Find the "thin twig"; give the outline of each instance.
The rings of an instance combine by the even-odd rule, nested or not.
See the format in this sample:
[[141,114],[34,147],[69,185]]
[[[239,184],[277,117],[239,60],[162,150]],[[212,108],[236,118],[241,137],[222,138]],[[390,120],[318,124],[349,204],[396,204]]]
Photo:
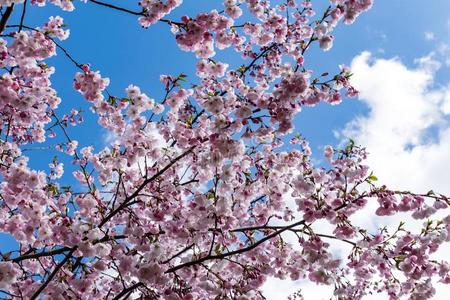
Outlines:
[[7,22],[12,13],[14,7],[14,3],[7,7],[7,8],[0,21],[0,34],[2,33],[5,28]]
[[23,255],[16,258],[12,259],[13,262],[19,262],[23,260],[37,258],[45,256],[52,256],[57,254],[61,254],[71,249],[72,248],[64,247],[62,248],[61,248],[53,250],[47,252],[43,252],[31,254]]
[[266,54],[279,44],[276,43],[274,43],[265,49],[251,61],[252,62],[241,71],[239,72],[241,73],[239,77],[241,77],[242,78],[247,71],[250,70],[257,61],[260,58]]
[[191,249],[195,244],[193,243],[191,244],[175,254],[173,256],[166,260],[161,263],[164,264],[165,264],[169,262],[176,257],[177,257],[187,251]]
[[129,202],[139,195],[140,192],[151,182],[155,180],[160,177],[160,176],[177,162],[192,152],[196,146],[192,146],[192,147],[174,159],[163,168],[151,177],[145,180],[144,181],[134,192],[134,193],[127,197],[125,199],[119,207],[111,212],[111,213],[104,218],[99,225],[99,229],[100,228],[129,204]]
[[204,257],[188,262],[180,264],[169,269],[164,273],[171,273],[183,268],[188,267],[204,262],[204,261],[222,259],[234,255],[246,252],[251,250],[255,248],[261,244],[279,235],[285,231],[290,230],[290,229],[303,224],[307,221],[301,220],[274,232],[271,234],[246,247],[232,251],[231,251],[217,255],[208,255]]
[[139,282],[125,289],[115,297],[111,300],[119,300],[123,296],[131,292],[135,289],[143,285],[143,283]]
[[117,10],[128,13],[133,15],[142,16],[144,15],[144,11],[138,12],[134,11],[124,8],[111,4],[95,0],[89,0],[90,2],[103,6]]
[[55,276],[59,271],[71,257],[73,253],[76,249],[78,247],[75,247],[71,249],[71,250],[62,261],[58,264],[54,270],[49,276],[47,279],[31,297],[30,299],[33,300],[38,298],[41,293],[48,285]]
[[[45,35],[45,37],[54,43],[56,47],[60,49],[70,61],[74,63],[76,67],[83,71],[84,73],[83,66],[83,65],[77,62],[65,48],[54,39],[51,37],[47,35]],[[19,32],[21,27],[38,32],[39,32],[43,33],[41,31],[35,28],[24,25],[8,25],[7,28],[19,28]]]
[[27,1],[29,0],[25,0],[23,4],[23,8],[21,18],[19,27],[18,32],[21,32],[23,25],[26,12]]

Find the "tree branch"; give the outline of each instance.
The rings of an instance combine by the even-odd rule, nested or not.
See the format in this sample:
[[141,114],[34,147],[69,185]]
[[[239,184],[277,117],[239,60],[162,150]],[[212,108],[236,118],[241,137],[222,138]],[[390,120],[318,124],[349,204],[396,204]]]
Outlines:
[[[124,12],[134,15],[139,16],[146,16],[147,11],[143,10],[140,12],[135,11],[121,7],[111,4],[103,2],[96,0],[88,0],[91,2],[97,4],[101,6],[107,7],[113,9]],[[164,19],[159,19],[159,21],[164,23],[173,24],[180,26],[184,26],[185,24],[179,22],[175,22],[170,20]]]
[[127,294],[137,288],[144,285],[142,284],[144,283],[139,282],[125,289],[115,297],[111,300],[119,300],[123,296]]
[[[226,258],[226,257],[246,252],[255,248],[259,245],[286,231],[291,230],[297,226],[306,224],[306,220],[302,220],[287,226],[282,227],[274,226],[272,227],[278,230],[247,247],[228,252],[218,255],[208,255],[202,258],[181,264],[168,269],[165,273],[169,273],[174,272],[180,269],[185,267],[189,267],[203,262],[209,260]],[[334,209],[337,211],[347,206],[348,204],[353,203],[360,199],[364,197],[371,197],[372,193],[366,194],[360,196],[349,203],[345,203]],[[264,226],[249,227],[232,230],[230,232],[242,231],[243,230],[254,230],[267,228],[267,224],[263,225]],[[329,236],[321,235],[324,237],[331,237]],[[343,241],[352,243],[354,242],[348,241]]]
[[23,25],[26,12],[27,1],[29,0],[25,0],[23,4],[23,8],[21,18],[19,27],[18,31],[19,33],[22,29]]
[[[303,229],[295,229],[291,228],[290,231],[295,232],[300,232],[309,235],[313,235],[326,238],[333,239],[348,243],[356,247],[356,243],[347,239],[342,239],[332,235],[318,233],[314,232],[310,233],[306,231]],[[286,226],[260,226],[256,227],[245,227],[232,230],[230,231],[233,232],[241,232],[259,230],[276,230],[284,228]]]
[[290,229],[303,224],[307,221],[303,220],[297,222],[278,230],[271,234],[263,238],[251,245],[243,248],[217,255],[208,255],[202,258],[181,264],[168,269],[165,273],[171,273],[183,268],[188,267],[210,260],[221,259],[234,255],[246,252],[251,250],[255,248],[261,244],[277,236],[285,231],[290,230]]
[[30,299],[32,300],[37,299],[37,298],[40,294],[48,285],[58,272],[71,257],[73,253],[76,249],[78,247],[75,247],[71,249],[71,250],[62,261],[58,264],[54,270],[49,276],[47,279],[31,297]]
[[134,11],[124,8],[116,6],[112,4],[107,3],[95,0],[89,0],[90,2],[103,6],[117,10],[128,13],[133,15],[142,16],[144,15],[144,11],[138,12]]
[[195,244],[193,243],[191,244],[175,254],[173,256],[166,260],[161,263],[164,264],[165,264],[169,262],[176,257],[184,253],[192,248]]
[[[69,60],[75,64],[75,66],[84,72],[83,67],[82,69],[82,64],[78,63],[65,48],[60,45],[55,39],[49,36],[44,34],[46,38],[53,42],[57,48],[59,48],[65,55]],[[5,27],[10,28],[19,28],[18,32],[19,30],[20,32],[21,28],[24,28],[38,32],[44,33],[39,30],[35,28],[21,24],[19,25],[9,25]],[[59,124],[57,123],[56,123],[55,126]]]
[[14,6],[14,4],[12,4],[8,7],[7,8],[0,21],[0,34],[2,33],[5,28],[7,22],[12,13]]
[[252,62],[241,71],[239,72],[241,73],[239,77],[242,78],[247,71],[250,70],[257,61],[260,58],[266,54],[279,44],[276,43],[274,43],[265,49],[251,61]]
[[62,248],[61,248],[53,250],[47,252],[43,252],[25,255],[20,256],[11,260],[12,261],[17,263],[18,262],[23,261],[21,260],[32,259],[37,258],[45,256],[51,256],[64,253],[65,252],[72,249],[73,248],[64,247]]
[[196,146],[192,146],[192,147],[174,159],[168,164],[166,166],[156,173],[151,177],[147,179],[137,188],[133,194],[125,198],[124,202],[121,203],[117,209],[113,210],[110,214],[105,217],[99,225],[99,229],[100,228],[123,209],[125,208],[130,201],[139,195],[139,194],[147,185],[148,184],[158,178],[166,171],[177,162],[192,152]]

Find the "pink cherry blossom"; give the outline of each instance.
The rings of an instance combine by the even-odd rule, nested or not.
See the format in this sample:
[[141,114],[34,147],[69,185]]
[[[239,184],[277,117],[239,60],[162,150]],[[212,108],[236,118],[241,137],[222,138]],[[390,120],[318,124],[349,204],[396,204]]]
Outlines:
[[[0,292],[8,297],[31,299],[118,299],[124,297],[175,299],[263,299],[262,288],[268,279],[303,280],[336,287],[332,295],[340,299],[361,299],[368,294],[384,292],[391,298],[431,299],[435,293],[434,284],[450,284],[449,262],[434,259],[435,253],[450,241],[450,216],[440,220],[438,215],[450,205],[446,196],[431,191],[426,194],[394,190],[377,182],[377,178],[366,164],[367,152],[352,141],[340,149],[326,146],[323,159],[319,165],[310,145],[296,130],[294,119],[301,111],[323,102],[334,106],[359,93],[350,83],[351,71],[342,64],[336,75],[307,69],[311,64],[310,49],[315,44],[324,50],[330,50],[334,42],[333,30],[342,22],[349,24],[372,6],[373,0],[331,0],[329,7],[322,11],[316,1],[223,0],[213,9],[177,19],[172,12],[183,4],[181,0],[142,0],[135,10],[100,1],[79,1],[134,16],[143,28],[158,23],[170,30],[178,47],[197,58],[193,72],[160,75],[160,92],[130,83],[124,91],[112,94],[109,81],[95,66],[77,62],[64,46],[70,32],[60,16],[52,16],[41,26],[14,25],[8,15],[24,4],[22,0],[0,0],[3,12],[0,45],[0,142],[0,232],[13,238],[19,245],[15,251],[0,254]],[[66,58],[78,69],[72,72],[74,93],[87,105],[108,138],[103,148],[83,144],[76,127],[84,121],[83,109],[59,106],[61,100],[52,84],[54,70],[49,59],[57,54]],[[406,230],[403,221],[397,227],[372,230],[354,225],[353,219],[364,210],[379,218],[408,216],[424,223],[418,232]],[[66,11],[73,11],[77,2],[66,0],[31,0],[26,8],[34,11],[50,2]],[[27,154],[34,148],[51,152],[50,159]],[[227,61],[229,50],[237,52],[241,60]],[[347,245],[339,256],[333,249],[338,244]],[[43,164],[43,170],[32,168],[37,160]],[[302,298],[300,291],[292,299]]]

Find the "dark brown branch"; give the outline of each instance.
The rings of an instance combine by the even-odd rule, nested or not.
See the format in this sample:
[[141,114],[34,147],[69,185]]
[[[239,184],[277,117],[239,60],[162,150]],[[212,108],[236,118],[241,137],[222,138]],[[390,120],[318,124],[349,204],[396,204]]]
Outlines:
[[200,181],[197,179],[193,179],[182,183],[179,183],[180,186],[184,186],[192,183],[197,183]]
[[212,253],[215,242],[216,235],[218,223],[217,221],[217,217],[215,213],[214,215],[215,221],[215,227],[213,231],[213,236],[212,241],[210,247],[210,251],[209,249],[208,255],[212,255],[210,254]]
[[241,73],[239,77],[243,77],[246,72],[251,69],[254,65],[261,57],[265,55],[275,47],[279,44],[276,43],[274,43],[265,49],[251,61],[252,62],[241,71],[239,72]]
[[128,13],[133,15],[142,16],[144,15],[144,11],[138,12],[134,11],[111,4],[95,0],[89,0],[90,2],[103,6],[114,9],[120,11]]
[[[318,39],[315,35],[315,33],[313,33],[310,38],[308,42],[308,43],[303,46],[302,47],[301,55],[304,55],[307,50],[308,50],[310,46],[313,42],[318,40]],[[330,5],[324,13],[320,21],[316,22],[321,25],[330,14],[331,8],[331,6]],[[298,63],[295,68],[295,71],[296,73],[300,65]]]
[[[68,134],[67,130],[66,129],[61,122],[53,109],[52,111],[52,115],[56,120],[59,126],[69,143],[72,143],[72,140]],[[91,176],[87,171],[86,166],[82,164],[79,164],[80,167],[85,178],[87,186],[88,186],[90,192],[92,193],[93,189],[91,185],[89,180]],[[75,148],[74,155],[77,161],[81,161],[81,159],[79,155],[77,150]]]
[[122,235],[110,236],[107,235],[102,238],[98,240],[93,242],[94,246],[96,244],[105,242],[110,241],[114,241],[127,238],[127,236],[126,235]]
[[174,159],[162,169],[155,174],[151,177],[145,180],[143,184],[131,195],[127,197],[126,201],[129,201],[135,198],[142,190],[147,184],[153,181],[158,178],[166,171],[176,163],[192,152],[195,148],[197,146],[193,146],[186,151],[178,156]]
[[75,247],[71,249],[71,250],[61,262],[60,262],[49,276],[47,279],[31,297],[30,300],[33,300],[38,298],[41,293],[48,285],[55,276],[59,271],[66,263],[71,257],[73,253],[76,249],[78,247]]
[[134,192],[134,193],[127,197],[125,199],[117,209],[113,210],[110,214],[105,217],[99,225],[99,229],[100,228],[105,224],[112,218],[122,210],[126,207],[127,207],[128,203],[138,196],[141,191],[151,182],[157,179],[158,178],[171,167],[180,160],[192,152],[196,146],[192,146],[192,147],[174,159],[163,168],[159,171],[149,178],[144,180],[144,181]]
[[[120,11],[128,13],[133,15],[140,16],[145,16],[147,12],[145,10],[139,11],[141,12],[131,10],[111,4],[103,2],[96,0],[89,0],[90,2],[106,7]],[[184,27],[185,25],[184,23],[176,22],[170,20],[164,19],[159,19],[160,22],[166,23],[170,25],[173,24]]]
[[[354,242],[347,239],[342,239],[335,236],[330,235],[326,234],[314,233],[314,235],[325,238],[332,239],[333,239],[347,243],[355,247],[358,245]],[[309,235],[311,234],[305,231],[304,232],[304,233]]]
[[[75,272],[77,269],[81,264],[82,262],[83,256],[79,256],[81,257],[78,257],[72,267],[72,272]],[[74,275],[75,277],[76,273]]]
[[126,295],[134,290],[139,287],[144,285],[140,282],[137,283],[125,289],[115,297],[114,296],[113,300],[118,300],[122,298],[122,296]]
[[31,254],[23,255],[13,259],[11,261],[15,262],[19,262],[23,260],[30,259],[32,259],[47,256],[51,256],[64,253],[65,252],[72,249],[71,248],[65,247],[64,247],[62,248],[61,248],[53,250],[47,252],[43,252]]
[[[227,252],[219,255],[208,255],[204,257],[188,262],[175,266],[167,270],[165,273],[169,273],[174,272],[180,269],[185,267],[189,267],[209,260],[220,259],[226,258],[226,257],[246,252],[255,248],[261,244],[273,238],[286,231],[292,231],[293,228],[297,226],[306,224],[306,220],[302,220],[287,226],[283,226],[269,235],[259,240],[250,246],[239,249],[232,251]],[[338,211],[350,204],[355,202],[362,198],[369,197],[374,193],[370,192],[372,193],[362,195],[350,202],[341,205],[333,210]],[[246,230],[254,230],[267,228],[267,224],[260,226],[243,228],[232,230],[231,232]],[[277,229],[277,226],[273,226],[273,228]],[[326,237],[325,235],[322,236]]]
[[[352,241],[345,239],[338,238],[338,237],[326,234],[316,233],[315,232],[311,233],[308,232],[303,229],[290,229],[290,231],[295,232],[300,232],[309,235],[313,235],[326,238],[333,239],[348,243],[356,247],[356,243]],[[242,232],[258,230],[278,230],[283,228],[286,226],[260,226],[256,227],[245,227],[232,230],[230,231],[233,232]]]
[[14,4],[12,4],[8,7],[7,8],[0,21],[0,34],[2,33],[5,28],[6,25],[8,20],[12,13],[14,6]]
[[[77,67],[84,72],[83,67],[82,69],[82,64],[78,63],[65,48],[60,45],[56,40],[51,37],[47,35],[45,35],[45,37],[54,43],[57,48],[61,50],[70,61],[74,63],[76,67]],[[9,25],[5,27],[10,28],[19,28],[19,32],[21,27],[24,28],[38,32],[39,32],[43,33],[41,31],[35,28],[24,25],[20,24],[22,25]],[[51,127],[53,127],[58,125],[58,123],[56,123],[56,124]]]
[[188,262],[175,266],[167,270],[165,273],[171,273],[183,268],[188,267],[210,260],[222,259],[230,256],[246,252],[251,250],[255,248],[261,244],[279,235],[284,232],[293,228],[300,225],[305,224],[305,219],[300,221],[292,224],[274,232],[271,234],[261,239],[249,246],[243,248],[217,255],[208,255],[204,257]]
[[203,109],[197,114],[196,115],[193,119],[191,123],[191,127],[193,126],[200,116],[202,116],[205,112],[205,110]]
[[23,9],[22,11],[20,23],[18,31],[19,33],[22,29],[23,25],[26,12],[27,0],[25,0],[23,4]]
[[244,227],[231,230],[229,231],[232,232],[242,232],[247,231],[264,230],[276,230],[281,229],[287,227],[285,226],[268,226],[266,223],[265,225],[250,227]]
[[82,64],[78,63],[71,55],[68,51],[52,38],[47,36],[56,46],[58,48],[65,54],[67,58],[71,61],[80,69],[84,72],[84,70],[82,66]]
[[[15,298],[19,298],[23,299],[23,297],[16,295],[13,294],[4,290],[2,290],[1,293],[5,293],[7,295]],[[0,298],[3,299],[8,299],[6,298]]]
[[165,264],[169,262],[176,257],[177,257],[182,254],[191,249],[195,244],[193,242],[192,244],[186,247],[180,251],[178,252],[168,259],[162,262],[162,264]]

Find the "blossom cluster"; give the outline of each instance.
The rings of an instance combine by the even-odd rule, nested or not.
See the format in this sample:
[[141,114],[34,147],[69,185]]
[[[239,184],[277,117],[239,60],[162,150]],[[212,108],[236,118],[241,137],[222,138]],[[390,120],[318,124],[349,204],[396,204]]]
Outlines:
[[229,35],[226,31],[234,24],[233,19],[220,15],[216,10],[209,13],[203,13],[194,18],[184,17],[182,19],[182,24],[175,28],[176,36],[176,40],[180,48],[185,51],[195,52],[198,58],[209,58],[215,56],[214,45],[214,34],[217,35],[216,43],[220,50],[230,46],[233,43],[239,43],[243,40],[237,38],[233,38],[233,35]]
[[[133,11],[96,1],[90,2],[139,16],[140,25],[147,27],[159,21],[170,25],[180,48],[197,55],[196,75],[189,86],[186,75],[160,75],[164,98],[155,100],[141,87],[130,84],[120,97],[107,91],[110,81],[89,65],[74,63],[78,69],[73,84],[109,135],[108,145],[100,150],[71,138],[65,128],[82,122],[81,110],[73,109],[58,119],[57,110],[60,100],[51,85],[50,76],[55,70],[44,62],[57,53],[56,39],[63,40],[70,35],[61,17],[51,17],[42,27],[7,27],[0,41],[0,65],[4,71],[0,76],[0,232],[8,234],[20,244],[18,250],[0,254],[0,291],[10,297],[61,299],[117,299],[130,295],[152,299],[263,299],[261,288],[269,277],[306,281],[335,286],[334,296],[343,299],[361,299],[373,291],[387,293],[392,300],[406,295],[412,299],[429,299],[434,293],[433,281],[450,284],[450,265],[432,257],[450,238],[450,217],[431,219],[450,205],[447,197],[432,192],[422,195],[375,186],[376,179],[364,162],[368,153],[351,142],[343,149],[324,148],[327,167],[314,165],[309,143],[297,134],[287,148],[285,143],[294,129],[293,121],[298,112],[322,101],[336,105],[343,100],[343,90],[348,97],[358,95],[349,80],[351,72],[344,66],[334,75],[306,70],[307,51],[316,45],[326,51],[334,42],[333,31],[340,21],[351,23],[372,5],[372,0],[333,0],[324,12],[316,13],[313,1],[289,1],[276,5],[264,0],[224,0],[222,11],[203,12],[194,17],[185,16],[179,21],[163,19],[183,1],[162,1],[144,0],[139,2],[142,11]],[[381,217],[404,214],[425,222],[421,231],[416,233],[404,229],[401,223],[396,231],[382,229],[372,232],[352,224],[352,218],[367,209],[370,201],[379,205],[372,213]],[[70,159],[64,160],[54,157],[45,165],[49,172],[33,169],[25,148],[44,141],[51,136],[58,144],[47,146]],[[231,47],[243,58],[238,65],[213,59],[217,51]],[[332,249],[332,243],[346,244],[346,255],[338,256]],[[73,10],[73,1],[49,0],[66,10]],[[8,6],[24,1],[0,1],[0,5]],[[32,5],[44,5],[45,1],[35,0]]]
[[177,7],[182,4],[182,0],[167,0],[163,1],[145,0],[141,0],[139,3],[143,10],[144,16],[140,17],[139,20],[140,25],[144,27],[148,27],[157,22]]
[[50,17],[48,22],[44,24],[44,25],[41,29],[43,33],[52,37],[57,37],[60,41],[67,39],[69,36],[70,32],[68,29],[64,29],[65,26],[64,21],[61,17],[58,16],[54,17]]
[[4,68],[10,68],[10,72],[6,72],[0,75],[0,94],[1,122],[0,127],[4,130],[7,126],[9,134],[13,139],[22,143],[27,143],[33,141],[45,141],[45,135],[44,126],[51,121],[49,116],[49,112],[57,108],[61,100],[57,95],[55,90],[51,86],[50,77],[54,72],[54,68],[48,66],[42,61],[56,54],[56,48],[55,44],[39,31],[28,32],[23,31],[12,33],[13,39],[12,43],[8,44],[6,40],[0,39],[1,54],[0,59],[0,65]]

